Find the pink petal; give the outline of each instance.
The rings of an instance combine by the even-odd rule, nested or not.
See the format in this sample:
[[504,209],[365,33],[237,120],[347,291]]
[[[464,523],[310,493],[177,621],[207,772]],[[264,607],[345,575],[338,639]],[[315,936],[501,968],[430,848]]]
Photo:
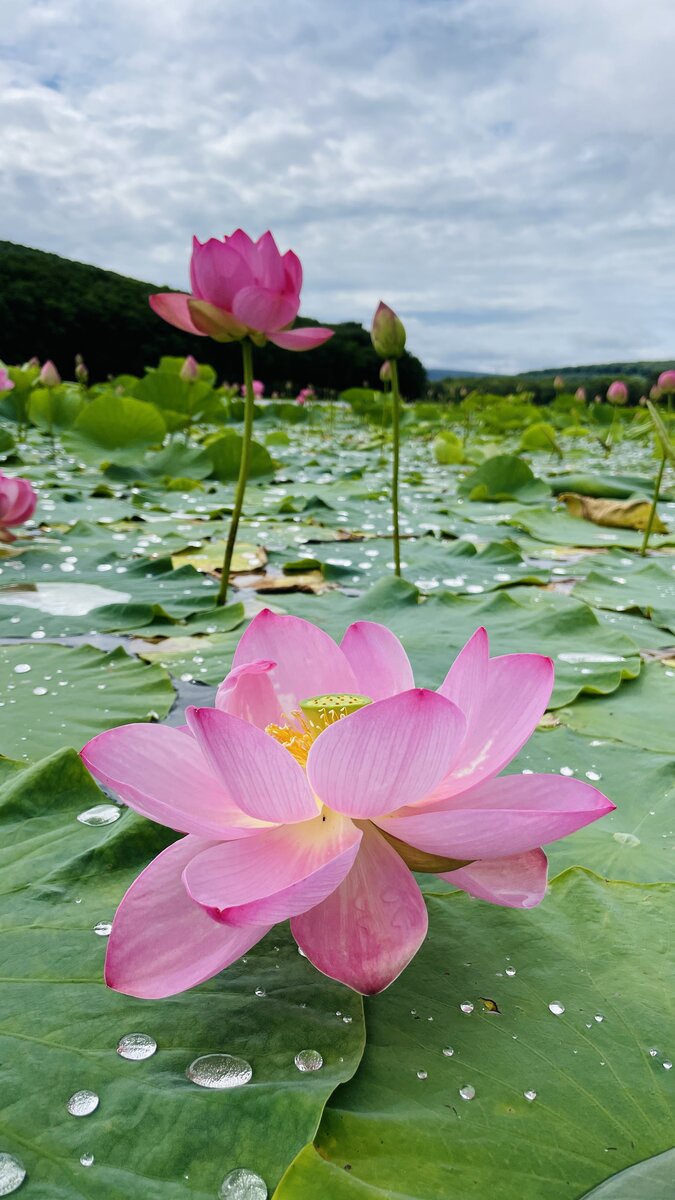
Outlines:
[[221,779],[234,803],[246,814],[264,821],[291,823],[304,821],[317,815],[318,807],[303,770],[289,752],[279,742],[250,723],[216,709],[191,707],[186,710],[186,719],[214,773]]
[[536,774],[529,775],[515,774],[493,779],[446,801],[444,807],[418,809],[390,818],[378,817],[377,824],[401,840],[428,852],[465,860],[493,859],[520,854],[568,835],[612,811],[615,807],[603,794],[586,782],[558,775]]
[[225,243],[231,248],[237,251],[250,270],[252,281],[256,279],[256,274],[258,265],[256,243],[242,229],[237,229],[233,234],[224,238]]
[[212,238],[202,245],[195,236],[193,240],[193,250],[190,268],[191,287],[195,298],[202,299],[219,308],[231,311],[234,298],[238,291],[254,282],[251,271],[240,255],[231,244]]
[[544,712],[549,701],[554,679],[553,663],[549,658],[534,654],[515,654],[489,659],[487,683],[479,700],[480,680],[451,681],[458,695],[464,690],[467,697],[471,695],[472,713],[469,720],[465,739],[451,773],[430,799],[442,801],[453,795],[457,795],[496,775],[511,761],[531,735]]
[[233,304],[233,314],[237,319],[250,328],[266,334],[271,334],[292,322],[296,315],[299,307],[299,299],[258,285],[242,288],[235,297]]
[[304,327],[268,334],[269,341],[281,348],[291,351],[305,351],[310,350],[326,342],[335,332],[325,327]]
[[275,669],[269,672],[269,678],[277,697],[278,711],[271,721],[283,724],[293,711],[298,709],[301,701],[318,695],[338,693],[359,693],[356,678],[345,656],[330,636],[318,627],[303,619],[295,616],[276,614],[266,608],[254,618],[240,639],[233,658],[233,669],[265,659],[276,663]]
[[407,965],[419,948],[427,933],[427,912],[415,879],[397,854],[368,824],[364,829],[360,849],[353,866],[343,883],[322,904],[291,920],[291,931],[307,958],[323,973],[366,995],[378,993],[390,985]]
[[467,735],[470,736],[473,721],[477,715],[488,682],[489,645],[487,631],[481,626],[472,636],[459,653],[438,690],[440,694],[455,703],[467,717]]
[[290,293],[295,294],[299,296],[301,290],[303,278],[302,266],[298,257],[294,252],[289,250],[282,257],[282,262],[284,267],[286,278],[286,285],[284,289]]
[[274,661],[263,659],[235,667],[228,675],[218,688],[215,704],[220,710],[247,721],[264,730],[271,723],[278,723],[281,716],[278,700],[270,675],[277,665]]
[[246,842],[224,842],[205,850],[187,865],[183,879],[189,895],[219,920],[238,925],[273,924],[303,912],[321,902],[340,884],[349,871],[358,851],[361,833],[351,821],[336,814],[325,813],[306,822],[265,831]]
[[519,855],[488,860],[478,860],[461,869],[441,874],[441,878],[477,898],[502,906],[518,908],[530,908],[539,904],[545,895],[547,884],[547,858],[542,849],[536,849]]
[[384,625],[367,621],[359,621],[349,626],[340,644],[341,649],[352,666],[358,682],[359,691],[375,701],[414,688],[413,671],[406,653],[398,637]]
[[307,776],[316,795],[330,808],[351,816],[365,818],[392,811],[425,797],[446,775],[463,737],[465,726],[464,716],[457,707],[436,693],[422,689],[413,689],[375,702],[326,728],[313,743],[307,761]]
[[130,887],[117,910],[108,944],[105,968],[105,981],[109,987],[128,995],[146,999],[156,999],[177,994],[214,976],[237,959],[268,932],[268,927],[252,926],[232,927],[215,922],[187,895],[181,876],[190,859],[207,849],[211,843],[202,839],[188,836],[176,842],[155,858]]
[[273,292],[281,292],[285,290],[285,275],[284,264],[273,236],[269,230],[256,242],[256,256],[257,262],[255,282]]
[[131,808],[152,820],[175,830],[207,837],[227,838],[247,837],[262,826],[237,808],[220,781],[211,771],[195,739],[180,730],[161,725],[144,723],[121,726],[102,733],[91,739],[81,752],[82,761],[97,780],[117,793]]
[[205,336],[202,330],[194,324],[188,306],[192,299],[191,295],[175,293],[161,293],[149,296],[149,303],[154,312],[170,324],[186,332],[196,335]]

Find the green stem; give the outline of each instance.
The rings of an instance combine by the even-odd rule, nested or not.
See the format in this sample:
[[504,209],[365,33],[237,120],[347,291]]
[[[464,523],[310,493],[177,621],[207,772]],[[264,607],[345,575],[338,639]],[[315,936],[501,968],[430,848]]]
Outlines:
[[399,473],[400,451],[400,429],[399,425],[400,399],[397,360],[391,358],[392,431],[393,443],[392,468],[392,517],[395,573],[399,578],[401,574],[400,536],[399,523]]
[[656,512],[657,504],[660,492],[661,484],[665,468],[666,458],[664,453],[661,459],[656,478],[653,497],[647,524],[643,540],[640,551],[640,554],[643,558],[646,554]]
[[229,576],[243,504],[248,474],[254,409],[252,342],[247,338],[242,341],[242,352],[245,392],[245,405],[243,441],[238,480],[236,488],[234,505],[224,557],[219,591],[217,601],[218,606],[226,604],[229,582]]

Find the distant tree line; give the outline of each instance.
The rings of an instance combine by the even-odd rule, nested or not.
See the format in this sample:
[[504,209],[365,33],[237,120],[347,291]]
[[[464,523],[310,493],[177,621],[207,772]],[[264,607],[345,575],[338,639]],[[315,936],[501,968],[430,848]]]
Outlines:
[[[72,377],[75,354],[83,354],[93,383],[123,373],[142,375],[146,367],[156,365],[162,356],[190,354],[215,368],[220,380],[237,381],[241,378],[241,356],[238,344],[220,345],[206,338],[192,337],[166,324],[149,309],[148,295],[170,288],[144,282],[13,243],[0,241],[0,359],[8,363],[21,363],[36,355],[41,361],[52,358],[64,378]],[[269,345],[255,352],[255,375],[265,383],[267,391],[291,392],[311,382],[319,394],[339,392],[353,386],[381,387],[379,377],[380,362],[372,349],[369,332],[355,321],[333,325],[335,337],[310,353],[289,353]],[[410,399],[426,394],[427,380],[423,365],[416,357],[406,352],[399,365],[402,393]],[[309,319],[298,319],[297,325],[319,324]]]

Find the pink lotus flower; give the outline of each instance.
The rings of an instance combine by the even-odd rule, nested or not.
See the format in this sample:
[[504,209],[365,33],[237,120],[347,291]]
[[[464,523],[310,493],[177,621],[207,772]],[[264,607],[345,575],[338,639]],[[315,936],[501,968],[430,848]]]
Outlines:
[[313,389],[310,385],[300,390],[300,391],[296,397],[296,404],[303,406],[310,400],[315,398],[315,394]]
[[7,542],[15,540],[15,535],[11,533],[9,527],[21,525],[31,517],[37,504],[37,496],[30,482],[26,479],[19,477],[8,477],[0,470],[0,542]]
[[575,394],[575,399],[581,402],[585,402],[587,398],[586,390],[582,385],[576,389]]
[[607,392],[607,400],[611,403],[622,405],[626,403],[628,399],[628,389],[626,384],[622,381],[616,380],[609,385]]
[[427,932],[427,911],[412,870],[432,872],[474,896],[501,905],[527,908],[540,902],[546,889],[547,863],[540,845],[564,836],[610,812],[614,806],[588,782],[557,775],[498,775],[527,740],[546,708],[553,682],[553,662],[539,655],[517,654],[489,659],[487,632],[480,628],[461,651],[437,692],[415,687],[411,667],[401,643],[385,626],[365,621],[350,625],[340,645],[306,620],[264,611],[253,620],[238,644],[231,671],[219,689],[215,708],[188,708],[186,730],[148,724],[127,725],[98,735],[81,752],[90,772],[138,812],[186,835],[160,854],[134,882],[118,908],[108,946],[105,981],[116,990],[146,999],[176,994],[217,974],[257,943],[274,924],[288,919],[300,949],[320,971],[364,994],[378,993],[393,981],[416,953]]
[[666,370],[659,375],[657,383],[657,386],[660,392],[667,393],[675,392],[675,370]]
[[203,244],[194,238],[190,271],[192,294],[162,293],[150,296],[149,301],[154,311],[169,323],[189,333],[211,337],[224,342],[240,340],[249,335],[258,345],[268,340],[287,350],[309,350],[328,340],[334,331],[319,327],[289,329],[299,310],[303,268],[293,250],[281,255],[269,230],[255,243],[243,230],[239,229],[222,240],[210,239]]
[[185,359],[179,371],[179,377],[185,382],[193,382],[198,379],[200,374],[199,365],[196,359],[192,355],[188,355]]
[[61,377],[55,365],[52,360],[47,360],[42,367],[38,379],[38,383],[44,387],[53,387],[58,386],[61,382]]
[[0,392],[12,390],[15,386],[14,382],[10,379],[6,368],[0,367]]
[[[252,386],[253,390],[254,398],[259,399],[264,396],[265,386],[263,382],[259,380],[253,380]],[[240,391],[242,396],[246,396],[246,389],[245,385],[242,385]]]

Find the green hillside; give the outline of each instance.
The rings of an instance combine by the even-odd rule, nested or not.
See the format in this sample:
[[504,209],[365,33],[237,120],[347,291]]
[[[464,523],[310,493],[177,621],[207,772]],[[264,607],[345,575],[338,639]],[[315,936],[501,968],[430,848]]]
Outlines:
[[[36,355],[41,361],[51,357],[64,377],[72,376],[74,355],[83,354],[93,382],[124,372],[142,374],[145,367],[156,363],[162,355],[192,354],[215,367],[221,379],[238,380],[241,374],[239,345],[219,345],[205,338],[192,337],[166,324],[149,309],[148,296],[155,291],[172,290],[164,285],[144,282],[10,242],[0,242],[0,360],[9,363],[23,362]],[[379,361],[371,346],[369,333],[355,321],[335,325],[335,336],[327,344],[307,354],[292,354],[270,345],[255,353],[256,375],[272,390],[291,391],[310,382],[319,390],[339,391],[363,383],[379,387]],[[407,353],[400,363],[402,391],[411,398],[424,394],[427,376],[419,360]],[[300,318],[299,326],[320,323]]]

